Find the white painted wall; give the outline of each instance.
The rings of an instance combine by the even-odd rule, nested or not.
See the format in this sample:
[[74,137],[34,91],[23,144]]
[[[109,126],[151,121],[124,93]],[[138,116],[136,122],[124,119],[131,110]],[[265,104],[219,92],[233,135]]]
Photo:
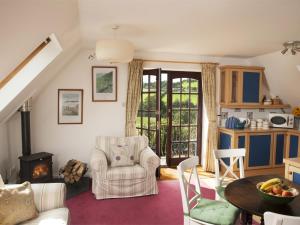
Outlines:
[[289,52],[283,55],[279,51],[268,54],[263,55],[249,59],[249,63],[253,65],[264,66],[265,70],[266,78],[270,88],[270,93],[274,96],[278,95],[283,99],[285,103],[289,103],[293,106],[300,106],[300,90],[299,86],[300,76],[300,72],[296,66],[300,64],[300,54],[293,56]]
[[4,179],[6,175],[6,173],[8,173],[9,172],[5,170],[8,168],[8,157],[9,159],[8,150],[8,143],[7,128],[6,124],[2,124],[4,125],[0,125],[0,174],[3,178]]
[[[125,107],[127,83],[127,64],[118,65],[118,101],[108,103],[96,102],[92,102],[92,82],[91,67],[94,65],[101,65],[100,62],[87,60],[91,51],[79,51],[79,54],[68,64],[64,68],[49,84],[33,102],[33,108],[31,116],[32,126],[32,148],[33,152],[47,151],[54,154],[54,174],[57,174],[58,168],[64,165],[68,160],[73,158],[81,160],[89,163],[91,150],[94,145],[96,136],[101,135],[124,136],[125,132]],[[73,88],[84,89],[83,112],[83,125],[57,125],[57,92],[59,88]]]

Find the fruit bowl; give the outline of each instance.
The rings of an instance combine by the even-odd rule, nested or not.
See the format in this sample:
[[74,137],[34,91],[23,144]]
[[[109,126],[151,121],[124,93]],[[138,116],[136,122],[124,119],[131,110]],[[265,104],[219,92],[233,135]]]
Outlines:
[[268,202],[275,204],[287,204],[294,200],[294,198],[298,196],[299,194],[298,190],[294,188],[288,187],[287,190],[290,194],[291,192],[291,196],[284,196],[277,194],[279,195],[275,195],[271,190],[271,192],[267,192],[263,190],[261,190],[261,186],[265,183],[263,182],[261,182],[256,185],[259,194],[262,198],[263,199]]

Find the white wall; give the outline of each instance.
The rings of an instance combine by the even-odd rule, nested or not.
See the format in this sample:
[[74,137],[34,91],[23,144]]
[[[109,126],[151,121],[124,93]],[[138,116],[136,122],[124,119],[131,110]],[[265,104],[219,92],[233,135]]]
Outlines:
[[278,95],[283,99],[285,103],[289,103],[293,106],[300,106],[300,90],[299,86],[300,76],[300,71],[295,67],[300,64],[300,54],[293,56],[289,52],[283,55],[279,51],[249,59],[249,63],[253,65],[264,66],[265,70],[266,78],[270,88],[270,93],[274,96]]
[[[46,151],[54,154],[54,174],[57,174],[58,168],[64,165],[68,160],[73,158],[81,160],[89,163],[91,150],[95,143],[95,136],[100,135],[125,136],[125,110],[127,79],[127,64],[118,65],[118,102],[92,102],[92,92],[91,67],[94,65],[101,65],[100,62],[87,60],[92,51],[80,51],[78,55],[68,64],[64,68],[49,84],[33,102],[33,108],[31,116],[32,126],[32,148],[34,152]],[[67,88],[84,89],[83,112],[83,125],[57,125],[57,90],[60,88]]]
[[8,155],[8,151],[7,128],[6,124],[2,124],[4,125],[0,125],[0,175],[4,178],[8,172],[8,171],[5,170],[8,168],[8,160],[9,156]]

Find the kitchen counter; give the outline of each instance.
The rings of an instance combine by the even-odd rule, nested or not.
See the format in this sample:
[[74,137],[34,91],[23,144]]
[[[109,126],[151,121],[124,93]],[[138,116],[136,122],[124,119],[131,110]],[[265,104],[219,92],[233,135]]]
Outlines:
[[300,131],[295,129],[276,128],[262,129],[252,129],[248,128],[244,129],[230,129],[218,127],[219,145],[218,149],[227,149],[246,148],[246,154],[244,164],[245,171],[248,175],[273,173],[284,175],[284,165],[283,158],[291,158],[300,157]]
[[222,131],[228,133],[234,133],[238,134],[243,133],[260,133],[277,132],[281,132],[286,133],[284,132],[291,133],[296,133],[300,135],[300,130],[293,129],[281,128],[273,128],[265,129],[259,128],[253,129],[249,128],[241,129],[230,129],[223,127],[218,127],[219,131]]

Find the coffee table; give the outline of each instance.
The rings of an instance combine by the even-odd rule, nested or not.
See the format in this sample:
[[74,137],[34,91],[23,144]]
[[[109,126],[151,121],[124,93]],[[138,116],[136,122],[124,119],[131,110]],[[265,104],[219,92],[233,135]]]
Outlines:
[[225,197],[227,200],[229,202],[242,210],[241,221],[242,219],[242,224],[249,225],[247,224],[252,224],[252,215],[255,215],[261,217],[261,224],[264,224],[263,214],[268,211],[285,215],[296,216],[300,216],[300,196],[296,197],[291,203],[284,205],[278,205],[267,202],[262,199],[258,192],[256,188],[256,184],[263,181],[276,177],[280,178],[299,190],[300,190],[300,185],[295,184],[289,181],[284,178],[277,175],[262,175],[260,176],[254,176],[236,180],[227,185],[225,189]]

